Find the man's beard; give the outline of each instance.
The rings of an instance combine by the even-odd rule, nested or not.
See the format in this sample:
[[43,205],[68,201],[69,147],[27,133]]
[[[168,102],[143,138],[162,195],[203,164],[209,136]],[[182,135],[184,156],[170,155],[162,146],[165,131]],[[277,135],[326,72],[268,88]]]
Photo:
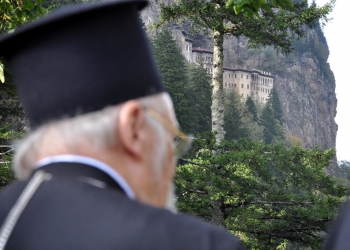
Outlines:
[[177,198],[175,192],[175,186],[173,182],[170,185],[167,197],[167,202],[165,208],[175,214],[178,213],[177,204]]

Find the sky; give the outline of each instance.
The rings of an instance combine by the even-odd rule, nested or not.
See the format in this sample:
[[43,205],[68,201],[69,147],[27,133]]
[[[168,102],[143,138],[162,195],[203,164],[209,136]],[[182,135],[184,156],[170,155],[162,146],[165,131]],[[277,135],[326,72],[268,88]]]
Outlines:
[[[345,160],[350,161],[350,94],[350,70],[348,62],[350,59],[350,34],[349,30],[350,18],[350,1],[346,0],[337,0],[335,7],[330,16],[333,19],[324,27],[324,31],[330,51],[330,55],[328,61],[335,76],[336,82],[336,94],[338,102],[337,109],[337,115],[335,119],[338,125],[338,129],[336,143],[337,157],[338,161]],[[328,2],[327,0],[316,0],[316,5],[321,6]]]

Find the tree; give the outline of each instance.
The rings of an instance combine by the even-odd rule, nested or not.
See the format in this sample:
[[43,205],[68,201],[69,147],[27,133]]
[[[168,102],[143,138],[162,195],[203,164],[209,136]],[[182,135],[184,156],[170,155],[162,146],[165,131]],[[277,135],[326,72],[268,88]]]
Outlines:
[[340,171],[342,175],[345,179],[350,180],[350,161],[343,160],[338,163],[338,167],[340,168]]
[[337,185],[331,176],[327,176],[324,172],[324,168],[329,165],[334,156],[335,150],[331,149],[323,151],[317,148],[308,150],[296,145],[288,150],[283,143],[266,145],[261,142],[256,142],[245,140],[228,142],[224,141],[218,146],[212,137],[198,139],[196,143],[202,146],[194,159],[183,159],[184,164],[178,166],[175,180],[178,199],[178,205],[181,212],[193,214],[207,220],[211,220],[211,208],[213,200],[219,201],[219,208],[223,214],[225,226],[230,232],[240,237],[245,243],[249,249],[285,249],[293,245],[293,249],[303,248],[314,249],[320,249],[326,236],[329,224],[335,218],[337,209],[346,199],[348,189]]
[[30,0],[12,0],[8,1],[2,0],[0,2],[1,13],[0,20],[0,33],[2,34],[6,33],[11,30],[12,30],[21,25],[37,18],[42,15],[47,13],[47,10],[42,7],[43,1],[41,0],[34,1]]
[[252,98],[250,97],[252,96],[249,96],[246,101],[245,103],[247,107],[248,112],[253,116],[253,120],[256,121],[258,120],[257,109],[255,104]]
[[187,89],[186,84],[188,80],[186,67],[184,59],[168,29],[161,29],[156,35],[153,41],[151,41],[151,45],[156,62],[164,83],[173,101],[174,105],[175,112],[182,130],[186,131],[190,130],[190,122],[188,98],[188,93]]
[[262,111],[262,114],[260,118],[260,122],[264,128],[263,134],[264,142],[267,144],[269,144],[280,141],[284,138],[283,129],[282,124],[283,126],[283,114],[280,101],[279,100],[277,91],[273,88],[271,92],[270,92],[268,100]]
[[282,108],[278,95],[278,94],[274,87],[269,94],[268,101],[267,100],[267,105],[269,105],[272,109],[274,113],[274,118],[278,120],[282,126],[283,120],[283,113]]
[[[45,0],[44,5],[44,7],[54,9],[59,8],[70,5],[75,4],[82,3],[85,1],[79,0]],[[90,2],[89,0],[88,2]]]
[[225,109],[224,120],[225,128],[224,128],[226,132],[225,137],[226,140],[236,140],[249,137],[249,132],[243,121],[243,117],[245,113],[242,107],[241,102],[240,96],[234,91],[228,91],[225,95]]
[[271,105],[266,104],[262,111],[262,114],[260,120],[261,123],[264,128],[263,131],[263,138],[265,143],[268,144],[274,143],[282,140],[283,138],[283,128],[280,123],[275,117],[274,111]]
[[[265,0],[228,0],[226,6],[229,8],[233,8],[233,9],[236,15],[242,12],[246,15],[252,18],[254,14],[258,16],[259,10],[261,8],[266,9],[264,10],[272,12],[272,10]],[[273,6],[276,7],[280,7],[281,9],[285,9],[294,10],[294,7],[290,0],[274,0],[276,1],[272,1]]]
[[210,79],[205,69],[201,66],[189,66],[189,80],[188,85],[189,101],[189,110],[191,118],[190,120],[191,122],[190,126],[191,128],[188,132],[195,134],[200,134],[207,131],[211,131],[211,94]]
[[[279,5],[283,8],[283,1],[279,1],[273,0],[269,1],[260,1],[232,0],[234,4],[245,3],[251,3],[254,7],[256,3],[261,3],[256,9],[259,14],[251,18],[247,18],[243,13],[235,14],[232,9],[225,8],[226,2],[222,0],[181,0],[169,5],[161,4],[161,17],[162,22],[177,21],[184,22],[190,19],[192,32],[202,32],[211,33],[214,40],[212,91],[212,130],[216,137],[218,143],[223,139],[225,134],[224,127],[224,106],[223,83],[223,43],[225,34],[237,37],[242,35],[249,39],[251,46],[264,46],[271,45],[279,51],[287,53],[292,51],[292,36],[304,36],[303,25],[314,26],[319,20],[327,21],[327,15],[333,8],[334,0],[320,8],[314,5],[308,7],[307,1],[292,1],[294,7],[288,10],[278,9],[271,11],[265,6],[272,8]],[[242,7],[243,12],[246,10]]]
[[[24,114],[16,93],[15,87],[12,82],[11,76],[6,63],[1,57],[0,59],[0,140],[0,189],[8,185],[15,178],[11,170],[12,156],[14,149],[11,144],[12,140],[20,138],[23,134],[23,126]],[[47,9],[42,7],[42,0],[33,1],[29,0],[12,0],[8,1],[0,0],[1,15],[0,18],[0,34],[5,34],[12,31],[19,26],[31,21],[48,12]]]

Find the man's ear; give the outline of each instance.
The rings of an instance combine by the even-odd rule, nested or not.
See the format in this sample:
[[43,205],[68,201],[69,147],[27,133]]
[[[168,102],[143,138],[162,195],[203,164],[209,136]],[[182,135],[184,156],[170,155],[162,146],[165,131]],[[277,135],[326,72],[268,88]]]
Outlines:
[[141,159],[144,150],[145,136],[147,134],[146,127],[146,122],[145,113],[142,106],[139,102],[135,101],[128,101],[122,105],[118,116],[117,135],[119,139],[119,146],[128,154],[137,159]]

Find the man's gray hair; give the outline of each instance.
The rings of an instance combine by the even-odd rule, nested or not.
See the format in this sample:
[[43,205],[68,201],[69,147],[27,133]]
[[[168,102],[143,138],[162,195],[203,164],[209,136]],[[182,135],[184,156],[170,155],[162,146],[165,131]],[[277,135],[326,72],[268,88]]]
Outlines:
[[[13,169],[16,175],[20,179],[25,179],[29,177],[38,159],[39,152],[45,150],[49,153],[55,153],[57,147],[64,145],[73,155],[79,145],[88,145],[99,150],[102,150],[116,145],[118,139],[113,136],[116,130],[118,116],[120,108],[123,104],[111,107],[107,107],[100,111],[93,112],[71,118],[61,120],[48,123],[31,132],[23,139],[19,141],[14,158],[13,165]],[[170,100],[168,95],[164,93],[162,94],[137,99],[140,103],[161,113],[167,106],[167,99]],[[47,145],[52,145],[52,147],[43,149],[42,144]]]

